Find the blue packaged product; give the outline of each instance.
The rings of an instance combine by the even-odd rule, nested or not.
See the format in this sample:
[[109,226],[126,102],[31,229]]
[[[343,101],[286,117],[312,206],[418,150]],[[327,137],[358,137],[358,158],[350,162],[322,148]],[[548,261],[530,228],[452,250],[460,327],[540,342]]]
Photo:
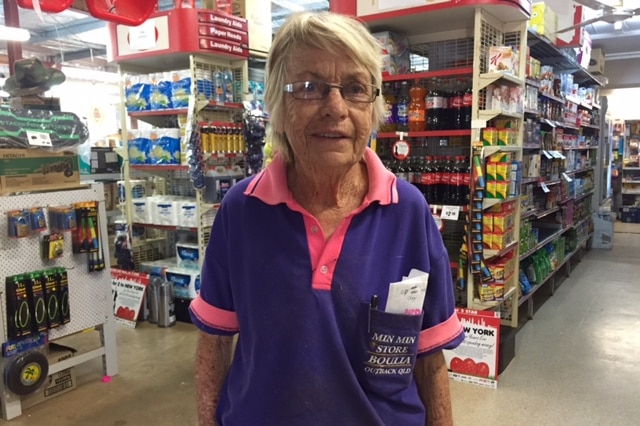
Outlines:
[[152,137],[150,138],[148,154],[148,164],[179,164],[180,154],[180,150],[179,129],[157,129],[152,132]]
[[234,83],[233,74],[231,69],[226,69],[223,74],[224,98],[224,102],[234,102]]
[[150,141],[149,136],[142,131],[137,131],[134,135],[133,139],[129,140],[128,146],[129,156],[129,160],[130,164],[147,164],[150,146]]
[[213,100],[217,102],[223,102],[225,101],[223,76],[222,72],[217,68],[213,73]]
[[191,92],[191,81],[190,72],[186,70],[174,72],[172,75],[171,92],[171,100],[173,108],[184,108],[188,107],[189,99]]
[[140,81],[130,85],[125,88],[126,107],[128,111],[132,112],[150,110],[150,98],[151,86],[149,83]]
[[155,110],[172,109],[172,82],[167,78],[162,75],[160,75],[154,82],[150,90],[150,109]]

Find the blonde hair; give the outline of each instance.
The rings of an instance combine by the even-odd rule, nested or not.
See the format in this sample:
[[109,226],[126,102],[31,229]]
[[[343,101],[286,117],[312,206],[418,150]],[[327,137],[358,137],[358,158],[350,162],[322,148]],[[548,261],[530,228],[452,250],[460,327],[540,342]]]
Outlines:
[[[322,49],[340,57],[348,56],[356,63],[360,64],[371,74],[372,84],[381,89],[382,82],[380,46],[376,40],[360,22],[348,16],[327,12],[314,13],[308,12],[299,12],[291,15],[278,31],[272,45],[267,59],[264,101],[270,118],[270,134],[274,150],[280,152],[289,163],[293,158],[289,142],[284,132],[286,116],[283,87],[287,82],[287,68],[292,60],[290,53],[296,47],[306,47]],[[373,130],[377,130],[384,116],[384,99],[379,95],[373,103],[372,116]]]

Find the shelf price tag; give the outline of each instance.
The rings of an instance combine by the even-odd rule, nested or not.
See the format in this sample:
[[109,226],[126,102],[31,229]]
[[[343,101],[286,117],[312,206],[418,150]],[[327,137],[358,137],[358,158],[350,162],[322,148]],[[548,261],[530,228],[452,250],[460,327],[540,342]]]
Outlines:
[[26,131],[27,137],[28,137],[29,145],[33,146],[46,147],[52,147],[52,144],[50,136],[48,133],[42,132]]
[[444,205],[442,208],[441,215],[442,219],[447,220],[457,221],[459,216],[460,208],[460,206]]
[[552,159],[553,157],[548,151],[544,150],[542,152],[544,156],[548,159]]
[[572,179],[568,176],[566,172],[563,172],[562,175],[566,182],[572,182]]
[[545,182],[541,182],[541,184],[540,185],[544,193],[549,193],[550,191],[550,189],[548,187]]

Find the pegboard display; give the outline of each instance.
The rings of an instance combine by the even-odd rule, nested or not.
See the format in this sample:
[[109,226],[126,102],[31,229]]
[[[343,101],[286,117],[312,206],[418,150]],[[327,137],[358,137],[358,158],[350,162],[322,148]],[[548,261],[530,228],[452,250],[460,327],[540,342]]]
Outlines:
[[[0,278],[2,282],[2,294],[0,302],[3,341],[7,341],[6,320],[6,307],[5,280],[8,276],[55,267],[64,267],[68,273],[71,321],[49,331],[50,340],[62,337],[103,324],[107,321],[111,305],[109,296],[111,284],[106,221],[103,185],[99,183],[85,189],[0,197]],[[54,260],[42,260],[40,250],[41,233],[46,235],[47,231],[21,238],[8,238],[8,211],[34,207],[44,207],[48,228],[49,224],[48,208],[54,206],[63,206],[88,201],[99,201],[99,231],[104,252],[105,270],[89,273],[87,262],[87,254],[73,254],[71,232],[64,231],[64,256]]]

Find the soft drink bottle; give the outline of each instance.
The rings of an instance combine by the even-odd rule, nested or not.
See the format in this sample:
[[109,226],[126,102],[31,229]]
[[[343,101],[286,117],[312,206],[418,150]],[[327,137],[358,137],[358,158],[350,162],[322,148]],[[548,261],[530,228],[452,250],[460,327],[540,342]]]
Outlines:
[[408,132],[409,128],[408,111],[410,101],[409,92],[409,87],[407,81],[403,81],[401,84],[400,92],[399,96],[397,100],[397,116],[396,127],[398,131]]
[[417,132],[420,131],[424,131],[426,126],[425,115],[425,111],[426,107],[425,102],[425,96],[426,90],[417,79],[410,90],[410,95],[411,101],[408,107],[408,121],[409,131]]
[[426,199],[429,204],[435,204],[434,195],[434,184],[433,156],[427,156],[426,159],[421,177],[421,182],[423,186]]
[[391,83],[385,82],[383,86],[383,95],[385,103],[385,119],[380,127],[380,132],[396,132],[396,120],[397,110],[396,99],[391,86]]
[[462,90],[461,81],[457,80],[453,93],[451,100],[451,107],[452,127],[455,129],[463,129],[463,117],[462,113],[463,105],[463,95],[464,95]]
[[462,113],[463,119],[463,129],[470,129],[472,120],[472,102],[473,96],[472,87],[468,86],[464,92],[463,97]]
[[462,157],[462,161],[459,168],[462,179],[461,186],[461,192],[460,202],[462,206],[469,205],[470,201],[470,195],[471,175],[470,170],[469,157]]

